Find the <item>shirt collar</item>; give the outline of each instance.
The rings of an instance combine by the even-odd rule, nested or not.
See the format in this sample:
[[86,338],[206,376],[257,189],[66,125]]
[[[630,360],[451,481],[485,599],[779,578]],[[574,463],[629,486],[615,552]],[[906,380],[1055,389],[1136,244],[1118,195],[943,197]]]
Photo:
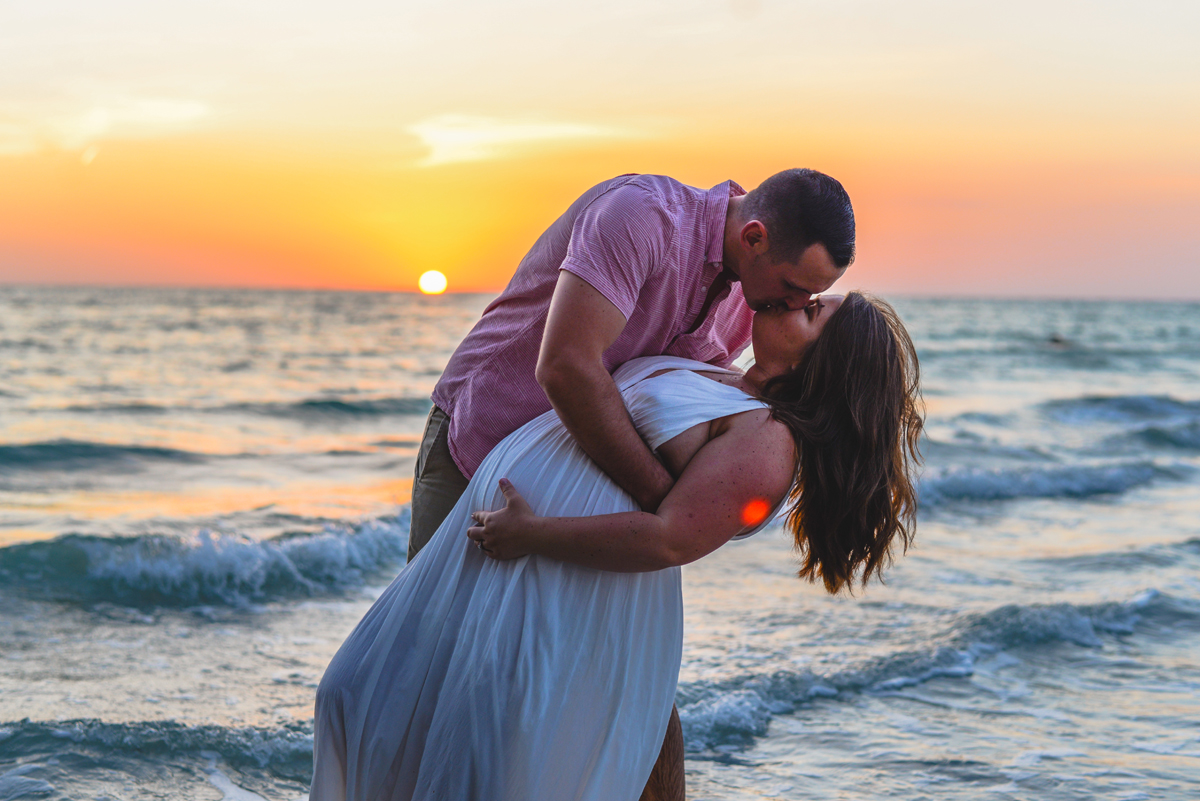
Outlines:
[[727,210],[730,197],[745,195],[746,191],[733,181],[725,181],[707,191],[705,206],[705,224],[708,237],[708,245],[705,257],[706,263],[721,266],[723,261],[724,234]]

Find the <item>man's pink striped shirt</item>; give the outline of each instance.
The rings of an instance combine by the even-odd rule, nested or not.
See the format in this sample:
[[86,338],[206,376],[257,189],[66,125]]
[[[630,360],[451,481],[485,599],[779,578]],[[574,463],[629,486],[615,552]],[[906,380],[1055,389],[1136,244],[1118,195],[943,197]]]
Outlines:
[[470,478],[490,450],[511,432],[552,407],[535,378],[535,368],[550,302],[560,269],[570,271],[600,291],[626,318],[626,327],[603,357],[609,372],[632,358],[653,355],[673,355],[726,366],[747,346],[753,320],[738,283],[721,291],[702,324],[693,333],[685,334],[700,312],[709,288],[722,272],[724,224],[730,196],[745,194],[739,185],[727,181],[705,192],[664,176],[626,175],[604,182],[590,189],[547,229],[524,258],[504,292],[486,308],[480,320],[452,356],[433,393],[433,401],[450,416],[449,449],[459,469]]

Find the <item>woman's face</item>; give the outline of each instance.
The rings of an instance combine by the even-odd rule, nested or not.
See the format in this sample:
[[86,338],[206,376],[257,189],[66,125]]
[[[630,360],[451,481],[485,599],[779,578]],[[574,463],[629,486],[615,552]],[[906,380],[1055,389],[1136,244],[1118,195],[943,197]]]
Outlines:
[[752,342],[756,364],[768,378],[783,374],[793,369],[799,362],[803,352],[820,334],[829,318],[845,299],[842,295],[823,295],[818,297],[807,307],[791,311],[782,309],[756,312],[753,319]]

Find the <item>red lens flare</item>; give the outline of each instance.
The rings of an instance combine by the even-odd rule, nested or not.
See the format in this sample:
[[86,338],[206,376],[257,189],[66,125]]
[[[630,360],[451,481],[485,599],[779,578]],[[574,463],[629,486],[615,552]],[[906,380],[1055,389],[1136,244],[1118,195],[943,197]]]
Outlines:
[[743,508],[741,513],[742,521],[745,526],[756,526],[760,524],[765,520],[771,509],[770,505],[765,499],[759,498],[755,498],[746,503]]

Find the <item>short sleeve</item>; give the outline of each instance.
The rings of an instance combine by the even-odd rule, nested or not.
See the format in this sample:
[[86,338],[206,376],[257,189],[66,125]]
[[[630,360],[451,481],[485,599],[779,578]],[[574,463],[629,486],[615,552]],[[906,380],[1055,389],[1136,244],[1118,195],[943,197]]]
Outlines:
[[643,286],[652,273],[661,265],[674,228],[673,220],[662,200],[642,186],[624,184],[594,199],[577,217],[572,228],[566,256],[560,268],[577,275],[604,295],[628,320],[632,314]]

